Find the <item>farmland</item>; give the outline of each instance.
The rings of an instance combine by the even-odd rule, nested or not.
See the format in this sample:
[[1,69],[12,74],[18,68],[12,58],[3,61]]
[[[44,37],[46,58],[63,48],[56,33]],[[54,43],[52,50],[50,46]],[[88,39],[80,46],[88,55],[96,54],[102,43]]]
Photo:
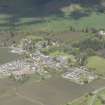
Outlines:
[[65,80],[61,78],[56,77],[52,79],[39,82],[37,82],[34,80],[29,80],[28,82],[21,84],[20,83],[9,80],[0,80],[1,87],[0,88],[0,92],[1,94],[0,99],[0,103],[3,105],[14,105],[14,101],[15,103],[15,105],[19,105],[17,104],[24,105],[22,104],[31,105],[55,105],[64,104],[68,102],[74,100],[72,99],[78,98],[83,95],[94,90],[104,86],[104,81],[102,80],[97,80],[87,86],[87,85],[82,86],[80,85],[75,84],[67,80]]
[[88,67],[94,69],[94,71],[100,74],[104,74],[105,72],[105,59],[97,56],[93,56],[93,57],[88,58],[87,63],[88,61],[87,65]]

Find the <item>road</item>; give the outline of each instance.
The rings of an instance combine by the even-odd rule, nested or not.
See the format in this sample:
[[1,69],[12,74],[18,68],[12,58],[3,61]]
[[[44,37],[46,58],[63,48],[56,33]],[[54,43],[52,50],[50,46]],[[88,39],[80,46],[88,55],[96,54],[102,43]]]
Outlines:
[[92,99],[89,104],[90,105],[94,105],[95,102],[97,97],[98,93],[104,90],[105,88],[104,86],[103,88],[97,89],[99,90],[94,91],[95,95],[93,95]]

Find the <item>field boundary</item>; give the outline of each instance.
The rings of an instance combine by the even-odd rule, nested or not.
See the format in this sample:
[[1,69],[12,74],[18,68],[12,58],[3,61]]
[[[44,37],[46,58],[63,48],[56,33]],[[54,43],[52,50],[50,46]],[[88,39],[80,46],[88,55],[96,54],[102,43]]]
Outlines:
[[41,101],[34,99],[32,99],[28,97],[17,92],[16,91],[16,95],[23,99],[24,99],[30,102],[35,104],[38,103],[40,105],[46,105],[41,102]]

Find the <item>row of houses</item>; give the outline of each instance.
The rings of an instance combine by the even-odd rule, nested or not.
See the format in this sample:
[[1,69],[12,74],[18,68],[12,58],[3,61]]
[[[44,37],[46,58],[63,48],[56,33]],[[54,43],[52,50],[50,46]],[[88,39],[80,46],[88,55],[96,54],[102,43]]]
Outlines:
[[26,74],[27,75],[32,74],[38,72],[36,73],[42,74],[40,75],[47,73],[45,74],[49,73],[45,70],[45,66],[46,66],[53,69],[59,68],[55,65],[57,65],[57,63],[53,58],[53,57],[46,56],[41,53],[35,52],[37,53],[31,54],[29,55],[33,58],[32,59],[20,60],[13,61],[2,65],[0,65],[0,74],[1,78],[3,76],[11,76],[11,74],[15,76],[17,78],[21,77],[21,76]]
[[82,84],[90,82],[97,78],[97,75],[95,73],[91,72],[90,73],[88,69],[84,67],[80,67],[80,68],[75,67],[74,68],[70,68],[70,69],[66,71],[68,72],[66,72],[61,76],[64,78],[69,79],[77,83]]
[[0,77],[7,76],[11,76],[12,73],[15,77],[18,77],[23,75],[26,74],[32,74],[32,73],[36,71],[32,69],[31,68],[31,64],[27,62],[24,60],[15,60],[17,61],[13,61],[2,65],[0,65]]

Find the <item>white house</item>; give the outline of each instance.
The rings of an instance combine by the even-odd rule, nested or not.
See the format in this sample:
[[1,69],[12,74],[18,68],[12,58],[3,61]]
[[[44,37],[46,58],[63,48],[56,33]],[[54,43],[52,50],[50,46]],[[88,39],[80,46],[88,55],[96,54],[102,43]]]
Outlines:
[[100,36],[105,36],[105,31],[101,30],[98,32],[99,37]]

